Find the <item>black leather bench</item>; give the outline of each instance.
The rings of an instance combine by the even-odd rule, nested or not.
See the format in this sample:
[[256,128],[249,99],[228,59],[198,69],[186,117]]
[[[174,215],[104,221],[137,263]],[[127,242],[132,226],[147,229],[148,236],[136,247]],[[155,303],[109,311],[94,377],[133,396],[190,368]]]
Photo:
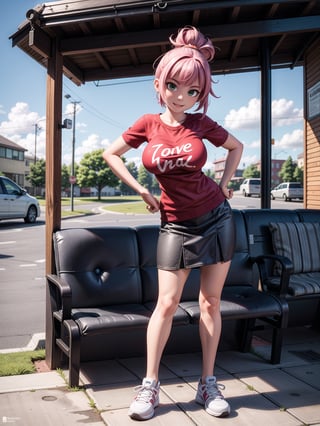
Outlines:
[[[76,386],[79,382],[80,362],[121,357],[141,356],[145,354],[145,342],[146,328],[157,299],[156,245],[159,230],[158,226],[142,226],[137,228],[123,227],[107,227],[80,229],[68,229],[57,231],[53,237],[56,269],[56,274],[47,275],[47,287],[48,293],[46,339],[47,362],[52,369],[62,366],[65,356],[69,364],[69,385]],[[259,290],[259,277],[250,257],[246,226],[241,211],[233,210],[236,226],[236,249],[222,295],[221,310],[223,320],[239,320],[240,347],[242,351],[249,351],[253,331],[257,318],[273,330],[271,349],[271,363],[280,362],[283,329],[287,326],[288,307],[285,299]],[[200,313],[198,304],[199,282],[199,269],[191,271],[178,308],[174,316],[172,333],[167,346],[167,353],[177,353],[199,350],[198,322]]]

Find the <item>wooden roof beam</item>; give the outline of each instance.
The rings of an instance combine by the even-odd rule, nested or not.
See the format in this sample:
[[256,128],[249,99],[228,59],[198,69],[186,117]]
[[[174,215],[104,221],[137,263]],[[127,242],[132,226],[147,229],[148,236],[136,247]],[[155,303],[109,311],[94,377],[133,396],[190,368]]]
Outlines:
[[[70,38],[61,40],[60,48],[63,55],[82,54],[97,51],[97,52],[117,50],[120,48],[126,49],[147,46],[166,45],[168,36],[176,32],[176,28],[168,28],[159,30],[150,30],[142,32],[133,32],[129,34],[115,34]],[[212,34],[215,42],[219,40],[232,40],[236,38],[259,38],[287,33],[319,31],[320,15],[296,18],[279,19],[264,21],[237,23],[229,25],[201,26],[201,32],[208,34]]]

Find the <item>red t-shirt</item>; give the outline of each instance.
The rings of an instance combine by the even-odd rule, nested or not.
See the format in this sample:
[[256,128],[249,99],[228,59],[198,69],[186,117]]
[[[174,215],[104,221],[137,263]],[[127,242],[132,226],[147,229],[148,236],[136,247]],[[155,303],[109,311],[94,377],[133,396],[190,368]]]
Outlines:
[[167,222],[188,220],[203,215],[223,202],[225,198],[217,183],[203,173],[201,168],[205,165],[207,158],[207,151],[202,139],[206,139],[216,146],[221,146],[227,139],[229,132],[205,115],[201,120],[201,113],[195,114],[187,114],[186,120],[179,126],[169,126],[162,121],[159,114],[146,114],[139,119],[122,135],[126,143],[132,147],[137,148],[144,142],[148,142],[142,154],[142,161],[145,168],[156,176],[161,190],[160,208],[162,220]]

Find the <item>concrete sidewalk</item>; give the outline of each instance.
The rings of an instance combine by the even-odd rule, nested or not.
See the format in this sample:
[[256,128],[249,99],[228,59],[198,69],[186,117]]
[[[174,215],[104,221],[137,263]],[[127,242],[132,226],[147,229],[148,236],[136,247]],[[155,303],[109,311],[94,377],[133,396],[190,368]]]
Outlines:
[[[306,328],[286,330],[281,364],[272,365],[260,357],[269,357],[270,344],[261,337],[254,339],[253,353],[245,354],[233,351],[219,352],[216,373],[219,382],[225,385],[224,394],[231,406],[231,413],[229,417],[220,419],[209,416],[194,400],[200,369],[201,357],[199,353],[179,355],[164,356],[161,366],[160,377],[161,382],[160,405],[156,410],[154,418],[147,422],[151,425],[193,425],[204,426],[213,424],[275,426],[320,425],[320,333]],[[140,357],[83,364],[81,372],[82,391],[73,391],[67,388],[62,374],[54,372],[0,378],[0,422],[26,426],[52,426],[95,425],[122,426],[138,424],[127,416],[128,407],[132,399],[134,386],[139,385],[144,374],[145,360]]]

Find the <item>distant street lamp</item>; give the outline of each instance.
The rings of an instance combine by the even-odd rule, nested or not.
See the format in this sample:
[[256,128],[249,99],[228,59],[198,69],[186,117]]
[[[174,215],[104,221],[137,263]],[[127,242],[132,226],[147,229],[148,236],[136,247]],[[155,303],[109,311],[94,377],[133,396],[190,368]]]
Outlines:
[[[75,138],[76,118],[76,105],[81,102],[77,101],[71,101],[69,102],[73,104],[73,127],[72,148],[72,156],[71,167],[70,186],[71,206],[71,211],[74,211],[74,186],[76,182],[74,167],[75,159]],[[64,98],[69,99],[72,97],[68,94],[66,94]]]
[[37,160],[37,138],[39,130],[43,129],[37,124],[41,121],[47,120],[44,118],[40,118],[34,125],[34,136],[35,134],[34,143],[35,144],[34,151],[34,164],[36,164]]
[[[45,120],[45,118],[40,118],[34,125],[34,161],[34,165],[36,165],[37,161],[37,138],[39,130],[41,130],[41,128],[38,123],[41,121]],[[33,189],[33,195],[36,196],[37,194],[37,189],[36,185]]]
[[37,139],[38,131],[41,130],[41,127],[39,127],[38,123],[36,123],[34,124],[35,130],[34,129],[35,137],[35,141],[34,158],[34,164],[36,164],[37,159],[36,155],[37,145]]

